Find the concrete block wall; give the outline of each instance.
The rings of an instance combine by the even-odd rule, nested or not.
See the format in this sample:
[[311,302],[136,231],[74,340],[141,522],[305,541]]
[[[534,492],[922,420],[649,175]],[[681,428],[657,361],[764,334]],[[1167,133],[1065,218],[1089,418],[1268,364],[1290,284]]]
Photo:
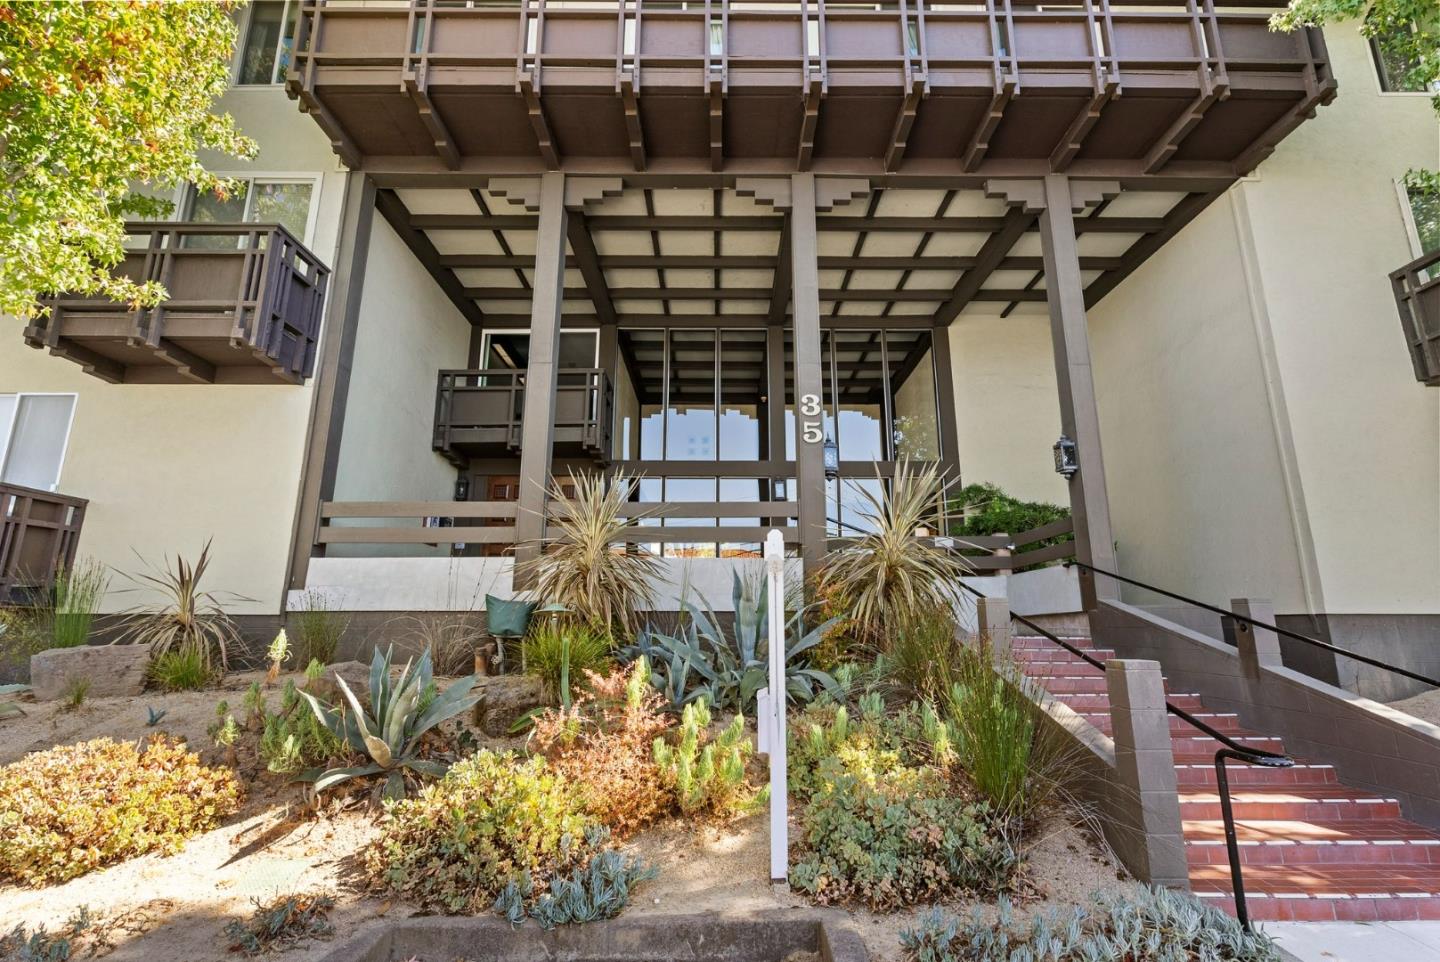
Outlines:
[[1104,600],[1090,616],[1096,645],[1116,650],[1118,657],[1158,660],[1174,687],[1200,693],[1211,711],[1236,713],[1244,727],[1282,738],[1289,754],[1334,765],[1342,781],[1399,799],[1407,818],[1440,829],[1440,728],[1278,664],[1278,655],[1245,661],[1239,650],[1135,606]]

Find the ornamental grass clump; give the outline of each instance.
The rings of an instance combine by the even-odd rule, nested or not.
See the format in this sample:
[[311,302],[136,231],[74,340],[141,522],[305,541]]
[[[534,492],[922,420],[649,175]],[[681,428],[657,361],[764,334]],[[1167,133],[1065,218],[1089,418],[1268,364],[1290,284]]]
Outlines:
[[552,702],[567,707],[572,703],[573,683],[590,673],[601,673],[613,660],[613,643],[609,633],[581,623],[573,623],[567,620],[546,619],[532,624],[522,643],[522,659],[526,673],[539,678]]
[[1096,962],[1100,960],[1125,960],[1129,962],[1281,962],[1282,954],[1271,939],[1262,933],[1247,933],[1236,919],[1189,896],[1166,889],[1140,886],[1126,893],[1092,894],[1088,904],[1069,911],[1037,914],[1027,926],[1018,921],[1008,898],[998,900],[998,918],[988,920],[978,907],[964,920],[935,909],[920,918],[918,925],[901,931],[900,940],[906,962]]
[[217,827],[223,818],[237,811],[242,790],[229,769],[207,767],[181,743],[158,735],[139,745],[105,738],[35,753],[0,769],[0,879],[38,887],[71,879],[110,864],[153,852],[175,854],[187,838]]
[[474,914],[491,908],[508,884],[528,878],[535,899],[548,892],[548,880],[586,865],[593,852],[586,833],[596,825],[574,783],[551,768],[541,756],[522,760],[512,754],[483,750],[455,764],[442,780],[424,786],[415,797],[388,804],[380,824],[380,836],[364,856],[364,870],[374,885],[431,910],[451,914]]
[[905,613],[930,610],[952,610],[957,603],[960,579],[971,572],[969,566],[961,556],[939,546],[919,532],[935,531],[945,480],[943,473],[934,465],[916,467],[908,461],[900,461],[888,486],[881,480],[879,493],[857,484],[859,527],[869,529],[832,556],[820,574],[819,589],[823,595],[845,599],[849,606],[848,620],[862,642],[881,652],[889,648],[889,628],[894,620]]
[[586,687],[571,710],[550,709],[535,717],[531,746],[546,757],[554,771],[566,777],[581,795],[586,811],[622,839],[672,810],[676,798],[664,782],[653,752],[653,742],[674,725],[674,719],[663,711],[663,699],[650,687],[648,663],[642,657],[626,671],[604,676],[588,673]]

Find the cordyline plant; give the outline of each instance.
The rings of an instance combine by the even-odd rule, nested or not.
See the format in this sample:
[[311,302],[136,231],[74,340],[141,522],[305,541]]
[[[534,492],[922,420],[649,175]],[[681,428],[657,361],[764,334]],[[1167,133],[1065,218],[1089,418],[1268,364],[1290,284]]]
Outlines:
[[0,211],[0,312],[24,319],[40,313],[36,296],[64,290],[151,307],[166,295],[156,282],[140,284],[109,272],[124,256],[125,216],[165,217],[171,204],[132,190],[134,186],[166,197],[182,182],[194,183],[199,190],[225,192],[232,184],[204,170],[196,155],[203,148],[247,159],[255,155],[255,143],[239,134],[231,117],[210,112],[212,105],[226,90],[237,28],[229,14],[239,4],[204,0],[133,0],[129,2],[0,2]]
[[194,564],[177,555],[172,567],[131,577],[138,589],[157,591],[164,600],[156,605],[142,606],[127,612],[126,625],[117,643],[149,644],[152,664],[171,652],[191,655],[200,660],[208,675],[228,671],[228,648],[240,640],[239,630],[223,609],[218,597],[200,586],[210,562],[210,544],[208,540]]
[[414,662],[407,662],[398,680],[392,680],[391,669],[393,647],[382,656],[378,650],[373,654],[369,679],[369,706],[364,706],[339,675],[334,678],[345,700],[348,711],[325,705],[308,692],[301,692],[319,720],[351,749],[371,759],[368,764],[311,771],[300,776],[303,781],[313,781],[317,793],[353,778],[384,774],[386,779],[383,795],[388,799],[402,799],[406,793],[405,770],[430,778],[441,778],[450,767],[441,761],[421,758],[418,753],[421,738],[441,723],[471,708],[480,697],[471,693],[475,683],[474,675],[457,680],[441,694],[434,685],[431,656],[427,650]]
[[901,613],[932,610],[952,610],[957,598],[960,579],[971,572],[963,557],[939,546],[919,532],[935,528],[935,514],[943,495],[944,475],[936,465],[918,467],[907,461],[900,461],[887,491],[881,481],[882,495],[860,485],[853,486],[864,501],[859,513],[869,531],[836,552],[821,573],[820,591],[848,599],[851,606],[848,617],[866,642],[884,650],[886,629]]
[[618,550],[626,528],[634,524],[625,515],[634,480],[618,474],[607,483],[602,474],[570,473],[570,496],[560,484],[553,485],[548,499],[557,512],[546,524],[552,534],[536,559],[521,563],[516,577],[532,576],[538,597],[562,605],[593,627],[634,633],[637,612],[654,606],[653,584],[658,572],[658,563],[652,555]]

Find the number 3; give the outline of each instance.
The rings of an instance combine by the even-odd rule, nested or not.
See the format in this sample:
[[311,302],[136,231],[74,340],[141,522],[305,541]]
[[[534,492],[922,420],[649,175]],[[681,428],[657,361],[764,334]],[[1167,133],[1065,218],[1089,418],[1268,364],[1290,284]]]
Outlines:
[[815,394],[806,394],[801,396],[800,403],[800,410],[803,416],[812,417],[818,415],[821,410],[820,400]]

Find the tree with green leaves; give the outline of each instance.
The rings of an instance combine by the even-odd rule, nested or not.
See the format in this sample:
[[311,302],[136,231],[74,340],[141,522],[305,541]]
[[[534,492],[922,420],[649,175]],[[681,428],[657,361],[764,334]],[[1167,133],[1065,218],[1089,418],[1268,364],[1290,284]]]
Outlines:
[[36,296],[66,290],[150,307],[165,296],[156,283],[137,284],[109,272],[124,257],[125,216],[164,217],[172,206],[165,200],[182,181],[223,194],[231,185],[204,170],[196,155],[203,148],[246,158],[255,155],[255,143],[239,133],[231,117],[210,112],[213,103],[226,89],[236,33],[231,3],[202,0],[41,0],[0,0],[0,311],[26,319],[37,314]]
[[[1289,32],[1304,27],[1358,20],[1360,33],[1375,45],[1387,75],[1396,89],[1431,92],[1433,108],[1440,114],[1440,0],[1290,0],[1288,8],[1271,16],[1272,29]],[[1412,170],[1406,174],[1405,185],[1414,193],[1440,197],[1440,171]]]

